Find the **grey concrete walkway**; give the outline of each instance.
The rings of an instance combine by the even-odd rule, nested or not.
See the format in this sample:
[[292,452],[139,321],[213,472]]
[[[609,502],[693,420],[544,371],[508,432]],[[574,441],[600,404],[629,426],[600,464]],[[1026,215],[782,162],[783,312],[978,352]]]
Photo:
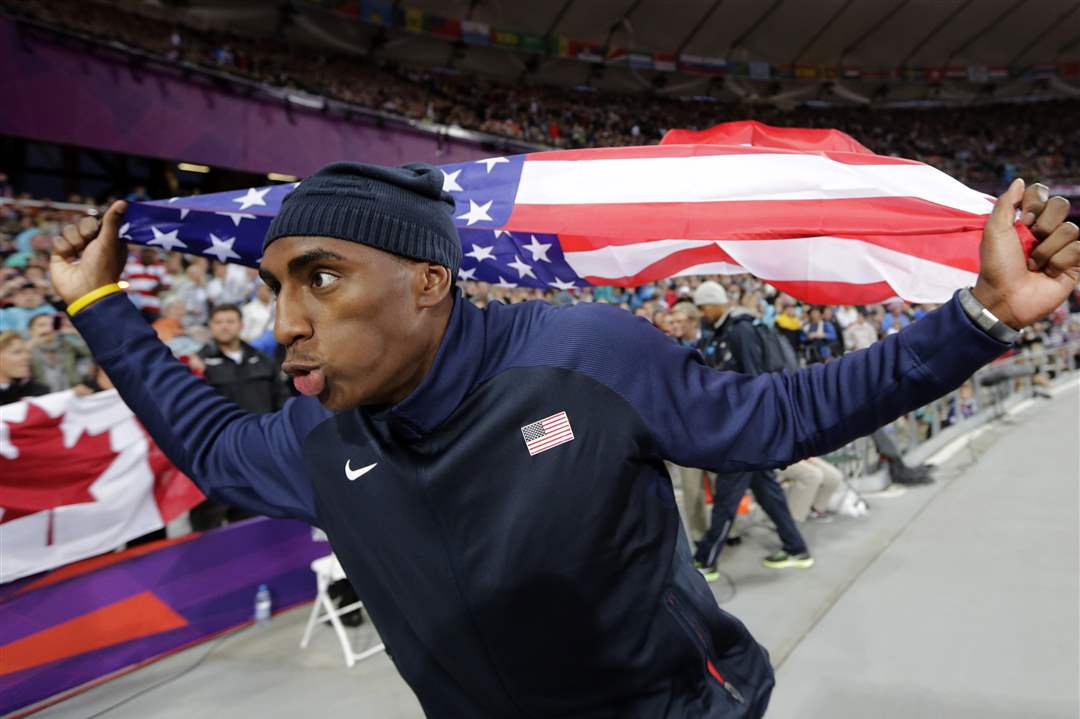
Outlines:
[[[981,718],[1078,717],[1078,613],[1080,609],[1078,519],[1080,394],[1075,383],[1051,401],[1039,401],[978,435],[970,447],[953,454],[936,485],[870,497],[871,515],[805,528],[818,563],[811,571],[772,572],[760,566],[761,557],[776,546],[775,535],[762,525],[750,528],[741,547],[727,549],[721,566],[727,575],[713,586],[719,602],[743,620],[771,653],[779,676],[769,717]],[[38,717],[86,719],[106,709],[108,719],[176,718],[203,716],[287,719],[336,716],[413,719],[423,716],[416,701],[384,654],[346,670],[331,630],[318,631],[308,651],[297,649],[308,607],[278,615],[268,630],[247,629],[214,643],[194,648],[45,709]],[[370,627],[357,631],[356,644],[367,646],[374,638]]]

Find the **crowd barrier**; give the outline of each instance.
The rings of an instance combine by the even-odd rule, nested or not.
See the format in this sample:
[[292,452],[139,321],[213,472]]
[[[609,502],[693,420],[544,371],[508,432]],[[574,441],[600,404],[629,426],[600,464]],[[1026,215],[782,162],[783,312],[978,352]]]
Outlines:
[[[933,402],[898,418],[886,428],[909,464],[922,463],[936,451],[961,435],[1002,416],[1017,403],[1033,397],[1039,388],[1035,379],[1037,373],[1055,381],[1074,376],[1080,365],[1080,340],[1056,346],[1012,355],[982,368],[972,376],[970,383],[977,410],[973,415],[961,418],[952,425],[944,426],[951,401],[960,401],[960,389],[956,390]],[[880,453],[870,436],[860,438],[825,457],[837,466],[861,489],[881,489],[888,483]]]

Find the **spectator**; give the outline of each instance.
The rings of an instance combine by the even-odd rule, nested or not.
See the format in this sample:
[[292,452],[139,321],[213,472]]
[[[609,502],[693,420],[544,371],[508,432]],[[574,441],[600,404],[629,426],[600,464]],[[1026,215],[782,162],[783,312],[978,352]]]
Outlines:
[[878,340],[878,334],[875,328],[868,322],[864,311],[857,311],[855,321],[848,326],[844,333],[844,339],[846,347],[848,351],[854,351],[867,348]]
[[27,397],[44,395],[50,392],[48,388],[31,380],[30,351],[26,342],[17,332],[9,330],[0,333],[0,405],[10,404]]
[[163,302],[161,317],[152,324],[153,328],[162,342],[168,342],[185,333],[183,322],[185,313],[185,305],[181,298],[173,296]]
[[206,260],[202,258],[195,258],[186,268],[184,278],[175,285],[174,296],[179,299],[183,306],[184,312],[182,323],[185,328],[197,325],[204,325],[207,321],[210,301],[207,286],[206,270],[207,266]]
[[905,303],[900,300],[895,300],[887,303],[887,313],[881,323],[881,330],[884,335],[894,334],[910,324],[912,318],[905,312]]
[[57,309],[45,301],[44,295],[40,287],[24,278],[22,282],[17,283],[11,294],[12,306],[0,310],[0,332],[12,330],[25,335],[27,330],[30,319],[37,315],[54,313]]
[[128,296],[140,310],[149,323],[154,323],[160,315],[161,305],[159,295],[169,289],[169,275],[164,262],[159,259],[157,250],[151,246],[134,247],[128,258],[122,277],[129,283]]
[[51,393],[71,389],[81,383],[91,363],[90,353],[86,345],[71,325],[61,314],[49,315],[43,314],[31,318],[28,330],[30,338],[32,376],[35,382],[48,388]]
[[794,350],[799,353],[802,347],[801,336],[802,322],[799,316],[797,307],[793,301],[786,301],[776,318],[775,323],[775,327],[780,333],[790,344]]
[[240,265],[230,264],[214,263],[212,271],[213,277],[205,284],[211,306],[226,305],[242,305],[250,299],[255,285],[255,270]]
[[843,484],[843,474],[835,467],[826,461],[816,457],[800,461],[779,471],[777,476],[781,481],[788,480],[794,483],[788,495],[788,504],[792,517],[798,522],[803,522],[809,519],[817,521],[830,521],[827,511],[831,498]]
[[842,356],[845,350],[842,327],[835,317],[834,312],[834,308],[830,306],[826,306],[822,308],[822,320],[832,326],[834,339],[830,342],[829,346],[831,357],[836,358]]
[[973,394],[972,383],[968,381],[961,385],[956,392],[948,398],[946,416],[942,423],[942,427],[948,427],[959,423],[975,415],[978,410],[978,404]]
[[[288,397],[288,391],[278,366],[270,358],[254,349],[241,339],[242,323],[241,309],[234,305],[220,305],[211,310],[209,324],[212,342],[198,352],[203,365],[203,378],[223,395],[244,409],[258,413],[268,413],[279,409]],[[207,500],[191,510],[190,517],[194,531],[204,531],[251,516],[239,510]]]
[[242,318],[243,328],[241,339],[247,342],[251,342],[255,340],[273,327],[274,317],[274,305],[272,292],[266,284],[258,281],[255,288],[255,297],[242,306]]
[[821,308],[813,307],[810,311],[810,320],[801,327],[801,341],[805,349],[807,361],[812,363],[828,361],[833,355],[831,345],[837,338],[835,330],[832,323],[824,321]]

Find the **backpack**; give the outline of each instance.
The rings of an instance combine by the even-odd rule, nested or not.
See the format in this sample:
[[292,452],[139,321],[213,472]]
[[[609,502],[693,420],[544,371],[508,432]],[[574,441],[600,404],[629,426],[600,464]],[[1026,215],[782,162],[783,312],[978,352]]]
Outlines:
[[777,372],[785,370],[798,370],[799,364],[795,352],[789,341],[773,328],[768,326],[759,320],[753,320],[753,328],[762,346],[766,372]]

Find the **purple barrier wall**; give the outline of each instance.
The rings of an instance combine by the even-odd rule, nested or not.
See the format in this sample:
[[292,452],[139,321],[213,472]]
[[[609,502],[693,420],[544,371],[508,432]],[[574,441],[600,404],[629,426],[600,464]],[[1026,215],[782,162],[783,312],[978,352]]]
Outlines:
[[21,32],[16,21],[0,16],[0,133],[39,140],[263,173],[273,171],[304,176],[328,162],[347,160],[392,164],[421,161],[441,164],[466,161],[496,154],[469,143],[446,139],[440,156],[434,135],[401,128],[375,128],[300,109],[287,111],[283,103],[244,98],[147,68],[134,75],[126,61],[95,56]]
[[[158,657],[252,620],[256,587],[264,582],[270,589],[275,612],[314,597],[316,581],[309,562],[330,552],[328,543],[311,541],[311,527],[299,521],[257,518],[144,552],[139,547],[125,555],[105,555],[112,564],[75,574],[79,563],[2,586],[0,594],[0,716],[130,666]],[[101,556],[86,563],[101,562]]]

